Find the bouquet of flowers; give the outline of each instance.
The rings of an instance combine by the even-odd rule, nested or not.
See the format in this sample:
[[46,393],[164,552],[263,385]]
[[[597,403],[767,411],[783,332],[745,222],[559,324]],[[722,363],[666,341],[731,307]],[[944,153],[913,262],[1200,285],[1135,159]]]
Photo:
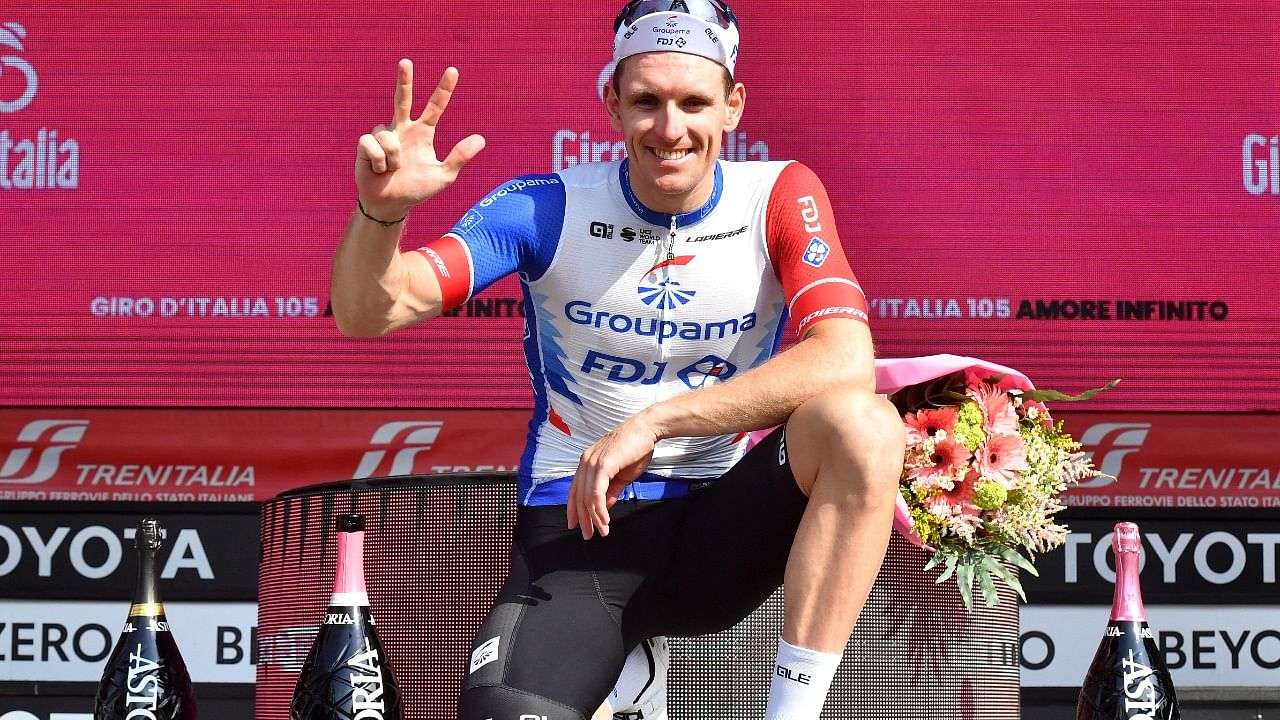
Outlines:
[[1017,576],[1002,561],[1035,575],[1034,556],[1062,545],[1068,528],[1054,522],[1054,515],[1064,508],[1057,496],[1070,485],[1099,474],[1079,450],[1081,445],[1054,422],[1044,402],[1086,400],[1119,381],[1073,396],[1035,388],[1027,378],[1014,370],[971,358],[941,355],[878,363],[877,371],[881,392],[888,392],[904,423],[907,444],[895,527],[912,541],[934,553],[924,570],[945,566],[937,582],[955,577],[967,611],[972,609],[975,582],[988,607],[999,602],[994,580],[1004,582],[1026,600]]

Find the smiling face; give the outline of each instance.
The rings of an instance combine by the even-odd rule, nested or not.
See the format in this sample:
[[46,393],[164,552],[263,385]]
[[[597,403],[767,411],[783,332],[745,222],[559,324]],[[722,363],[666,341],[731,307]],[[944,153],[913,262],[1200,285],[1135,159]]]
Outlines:
[[622,133],[629,158],[632,190],[644,205],[654,211],[676,214],[695,210],[709,199],[714,183],[714,168],[724,134],[736,128],[745,103],[745,89],[739,82],[725,96],[725,68],[701,56],[674,52],[654,52],[631,56],[620,64],[616,91],[612,84],[605,87],[605,102],[613,127]]

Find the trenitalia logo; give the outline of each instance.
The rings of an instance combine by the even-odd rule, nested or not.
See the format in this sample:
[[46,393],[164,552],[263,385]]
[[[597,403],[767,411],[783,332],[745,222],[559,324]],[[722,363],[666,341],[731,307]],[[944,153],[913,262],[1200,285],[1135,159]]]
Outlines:
[[1120,474],[1123,461],[1126,456],[1139,450],[1145,441],[1152,423],[1099,423],[1088,428],[1080,437],[1080,444],[1087,449],[1086,456],[1094,462],[1094,466],[1103,474],[1086,482],[1079,483],[1079,488],[1102,487],[1115,483]]
[[[370,441],[371,445],[384,448],[371,450],[365,453],[353,477],[355,479],[368,478],[377,475],[410,475],[414,473],[414,463],[417,455],[431,449],[443,426],[443,421],[398,421],[384,424],[375,431]],[[389,469],[382,473],[377,472],[383,465],[383,460],[389,453],[393,453]]]
[[[36,484],[45,482],[56,474],[62,453],[75,447],[82,439],[89,424],[88,420],[43,419],[30,422],[19,432],[16,445],[9,453],[4,463],[0,467],[0,484]],[[40,451],[32,467],[31,458],[36,451]]]

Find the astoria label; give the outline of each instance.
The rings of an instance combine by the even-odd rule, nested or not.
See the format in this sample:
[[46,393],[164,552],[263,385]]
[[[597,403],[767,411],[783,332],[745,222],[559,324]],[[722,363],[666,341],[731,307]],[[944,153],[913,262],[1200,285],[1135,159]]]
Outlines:
[[384,686],[381,651],[366,637],[363,641],[363,647],[360,651],[347,660],[347,665],[355,670],[350,676],[352,691],[352,703],[353,717],[357,720],[383,720],[384,703],[383,698]]

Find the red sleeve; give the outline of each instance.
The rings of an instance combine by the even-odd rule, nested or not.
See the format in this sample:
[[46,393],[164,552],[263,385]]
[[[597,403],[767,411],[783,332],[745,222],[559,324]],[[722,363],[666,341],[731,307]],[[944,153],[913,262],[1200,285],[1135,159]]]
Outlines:
[[852,318],[869,323],[866,298],[848,263],[839,239],[830,202],[822,183],[813,171],[797,161],[783,169],[770,194],[766,218],[767,247],[776,274],[783,286],[790,316],[793,320],[798,334],[803,334],[814,322],[829,318]]
[[442,294],[442,312],[450,310],[464,303],[470,295],[472,286],[472,276],[470,259],[466,247],[459,239],[449,234],[416,250],[427,258],[430,266],[436,275]]

